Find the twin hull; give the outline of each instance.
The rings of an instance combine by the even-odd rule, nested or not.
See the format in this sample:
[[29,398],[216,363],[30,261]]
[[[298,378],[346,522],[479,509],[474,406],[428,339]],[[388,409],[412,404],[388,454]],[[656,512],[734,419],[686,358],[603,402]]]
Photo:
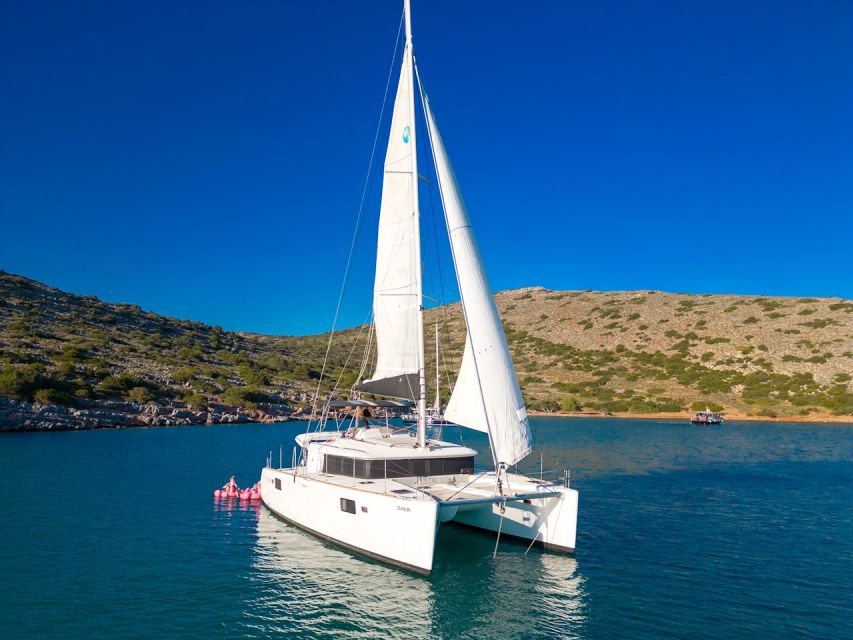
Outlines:
[[330,482],[289,469],[264,468],[261,477],[261,494],[264,504],[280,517],[318,536],[360,553],[428,576],[432,569],[436,534],[439,523],[451,520],[473,527],[494,531],[500,530],[502,535],[537,541],[550,549],[573,553],[575,545],[578,494],[575,490],[560,487],[560,497],[507,502],[502,515],[498,503],[450,504],[425,496],[420,499],[408,499]]

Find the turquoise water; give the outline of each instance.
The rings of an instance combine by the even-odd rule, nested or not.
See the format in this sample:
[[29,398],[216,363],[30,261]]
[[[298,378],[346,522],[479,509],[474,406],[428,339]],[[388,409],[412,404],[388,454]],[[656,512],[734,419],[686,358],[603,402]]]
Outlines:
[[[851,638],[853,615],[853,427],[838,425],[731,423],[718,427],[695,427],[675,422],[534,418],[534,436],[548,468],[571,466],[573,486],[581,491],[578,549],[575,557],[548,554],[505,540],[493,560],[494,536],[444,525],[439,532],[434,576],[424,579],[338,550],[271,517],[264,508],[215,504],[211,492],[234,472],[242,485],[256,480],[268,452],[290,458],[293,437],[305,424],[194,427],[9,435],[0,436],[0,466],[4,479],[0,562],[4,599],[0,612],[0,638],[133,637],[180,638],[257,637],[434,638]],[[484,448],[478,434],[465,433],[465,443]],[[538,470],[538,455],[531,455],[530,466]]]

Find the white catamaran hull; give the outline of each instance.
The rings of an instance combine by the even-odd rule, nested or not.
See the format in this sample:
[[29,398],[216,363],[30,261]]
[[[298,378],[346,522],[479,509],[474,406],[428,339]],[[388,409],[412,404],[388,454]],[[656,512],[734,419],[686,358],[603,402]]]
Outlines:
[[[431,572],[437,526],[438,503],[432,500],[405,500],[391,496],[326,482],[309,476],[297,475],[293,470],[264,468],[261,477],[261,496],[265,505],[280,517],[319,536],[366,555],[427,575]],[[351,500],[355,505],[348,505],[341,500]],[[354,510],[354,514],[344,509],[349,507]]]
[[538,499],[534,498],[526,501],[507,501],[501,514],[501,504],[497,503],[463,506],[446,505],[441,508],[440,519],[445,522],[445,510],[456,509],[455,513],[451,516],[453,522],[476,528],[495,532],[500,531],[501,535],[532,541],[550,550],[571,553],[575,551],[577,522],[578,492],[573,489],[562,487],[552,489],[560,492],[560,496]]
[[[486,474],[463,495],[445,499],[406,488],[410,485],[393,482],[400,492],[421,496],[416,499],[389,494],[374,487],[367,489],[341,484],[341,477],[324,479],[300,470],[264,468],[261,477],[261,494],[265,505],[282,518],[318,536],[365,555],[426,575],[431,573],[437,528],[441,522],[453,522],[529,541],[554,551],[573,552],[575,547],[578,499],[577,490],[551,484],[546,487],[532,479],[521,476],[510,476],[516,497],[479,496],[476,487],[490,485],[494,474]],[[544,491],[548,496],[537,499],[536,494]],[[440,493],[442,484],[433,487]]]

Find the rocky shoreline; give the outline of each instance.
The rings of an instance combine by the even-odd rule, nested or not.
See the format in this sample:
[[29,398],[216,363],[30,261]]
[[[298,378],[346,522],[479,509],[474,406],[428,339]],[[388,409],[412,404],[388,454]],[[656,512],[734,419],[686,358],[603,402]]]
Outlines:
[[184,426],[204,424],[220,424],[281,422],[301,418],[301,411],[285,404],[258,404],[257,408],[249,409],[214,403],[203,409],[179,402],[151,403],[140,404],[131,402],[82,400],[74,407],[24,402],[0,397],[0,432],[25,431],[48,431],[157,426]]

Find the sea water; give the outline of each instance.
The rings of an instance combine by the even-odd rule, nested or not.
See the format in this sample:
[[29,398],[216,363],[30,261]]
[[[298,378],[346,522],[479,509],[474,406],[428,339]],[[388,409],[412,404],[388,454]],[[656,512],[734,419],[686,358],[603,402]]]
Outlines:
[[[526,462],[529,470],[571,468],[571,484],[581,492],[576,556],[550,554],[502,539],[494,558],[495,535],[448,526],[439,529],[433,575],[427,579],[340,550],[276,519],[262,505],[213,500],[212,491],[234,473],[241,486],[255,482],[266,459],[290,461],[294,437],[305,423],[10,434],[0,436],[1,510],[2,516],[0,638],[202,638],[243,637],[358,638],[853,638],[853,425],[731,423],[705,428],[674,421],[538,418],[532,420],[536,449]],[[481,464],[489,461],[485,443],[479,433],[445,433],[481,450]]]

